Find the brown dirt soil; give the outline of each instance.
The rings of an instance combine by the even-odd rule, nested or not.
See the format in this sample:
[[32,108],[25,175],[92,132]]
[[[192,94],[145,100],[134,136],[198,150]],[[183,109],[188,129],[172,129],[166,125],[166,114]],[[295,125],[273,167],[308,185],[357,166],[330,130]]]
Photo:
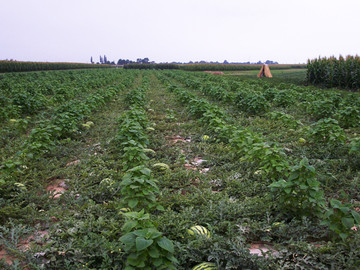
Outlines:
[[[43,238],[49,234],[49,232],[47,231],[37,231],[29,236],[29,237],[20,241],[17,247],[18,250],[21,251],[26,251],[30,249],[31,242],[37,241]],[[7,252],[3,246],[0,246],[0,260],[2,259],[6,260],[5,261],[8,265],[12,265],[12,260],[18,259],[16,257],[16,256],[11,255],[7,253]]]
[[67,189],[67,185],[65,183],[64,179],[55,179],[46,187],[46,191],[54,194],[53,196],[49,196],[55,199],[60,197]]
[[215,71],[205,71],[203,72],[209,73],[215,75],[224,75],[224,73],[223,72]]
[[270,243],[260,242],[254,242],[256,243],[252,243],[249,249],[250,253],[258,256],[263,256],[262,252],[266,252],[271,251],[271,252],[274,256],[277,252],[274,248]]

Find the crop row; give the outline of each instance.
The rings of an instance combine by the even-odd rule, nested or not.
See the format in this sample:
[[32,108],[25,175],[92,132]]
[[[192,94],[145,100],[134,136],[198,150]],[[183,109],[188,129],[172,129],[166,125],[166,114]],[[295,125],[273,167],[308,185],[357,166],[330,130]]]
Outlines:
[[338,93],[333,91],[322,92],[307,90],[309,89],[291,85],[281,84],[277,87],[273,87],[266,82],[254,81],[243,81],[239,82],[233,81],[228,82],[221,80],[218,82],[213,82],[211,77],[201,79],[197,77],[189,77],[189,75],[180,75],[177,72],[177,79],[184,81],[186,86],[199,91],[206,95],[208,95],[217,100],[224,101],[234,105],[240,110],[250,115],[262,115],[268,112],[273,108],[287,109],[291,107],[296,107],[305,112],[314,120],[320,120],[324,118],[330,118],[335,120],[340,127],[347,128],[351,128],[360,126],[360,99],[358,95],[354,94],[349,94],[344,97]]
[[125,223],[122,228],[124,235],[119,239],[124,245],[124,250],[127,256],[125,269],[176,269],[174,265],[177,261],[173,255],[174,251],[173,243],[160,232],[156,229],[156,225],[150,219],[149,211],[160,210],[165,210],[157,201],[156,197],[160,194],[157,184],[157,180],[153,178],[150,168],[147,167],[146,161],[149,159],[147,155],[154,151],[148,148],[149,140],[146,132],[152,129],[149,125],[146,115],[145,108],[146,101],[145,94],[147,87],[147,80],[144,85],[129,92],[126,97],[125,102],[131,106],[120,118],[118,131],[114,141],[120,150],[120,158],[123,163],[123,169],[124,175],[120,184],[121,190],[120,189],[121,203],[125,206],[119,210],[125,216]]
[[[226,115],[221,109],[177,86],[170,84],[169,90],[175,93],[179,100],[188,107],[189,112],[208,128],[217,138],[232,146],[232,151],[244,161],[257,164],[258,170],[264,179],[270,184],[269,187],[279,203],[278,208],[283,212],[287,213],[292,216],[314,216],[320,218],[323,222],[328,224],[330,229],[336,234],[343,239],[349,236],[351,232],[351,227],[360,222],[360,215],[346,204],[331,198],[329,208],[326,204],[326,200],[319,181],[314,167],[310,166],[306,158],[302,158],[300,161],[289,159],[281,148],[275,143],[266,142],[261,136],[252,132],[245,128],[228,124],[226,120]],[[338,212],[339,206],[342,210]],[[167,81],[163,77],[162,81]]]
[[[72,71],[50,72],[21,74],[22,76],[10,74],[6,74],[1,77],[0,84],[0,121],[37,114],[47,108],[52,108],[68,100],[80,97],[92,91],[96,88],[102,87],[122,78],[126,78],[122,72],[116,71],[111,72],[91,70],[82,71]],[[126,84],[126,80],[121,83]]]
[[[359,139],[355,128],[360,127],[359,102],[359,96],[355,94],[349,94],[344,97],[336,92],[330,91],[319,94],[312,94],[312,89],[304,88],[292,85],[278,84],[279,89],[275,87],[270,87],[266,82],[262,83],[258,81],[223,82],[223,84],[232,90],[227,91],[220,85],[206,80],[188,79],[172,74],[172,78],[175,78],[196,91],[219,101],[223,101],[230,104],[245,114],[243,115],[253,119],[254,114],[261,120],[260,116],[264,116],[271,122],[276,121],[280,125],[287,128],[291,131],[296,132],[299,142],[310,145],[336,149],[332,156],[349,160],[348,164],[349,168],[357,169],[357,163],[353,162],[355,152],[350,150],[357,147]],[[303,115],[306,112],[305,116],[310,116],[310,122],[306,118],[299,119],[298,114]],[[336,112],[332,115],[328,113],[334,111],[337,106]],[[310,153],[313,158],[314,153]],[[345,128],[351,128],[346,131]]]
[[28,169],[27,165],[32,161],[44,157],[51,152],[60,141],[76,134],[83,129],[89,128],[94,124],[90,121],[84,123],[85,119],[90,116],[93,112],[100,108],[113,99],[114,96],[125,88],[124,84],[118,83],[114,86],[110,86],[98,89],[83,100],[79,101],[69,101],[56,109],[52,118],[40,121],[39,125],[30,131],[29,135],[22,144],[20,148],[13,157],[2,160],[0,170],[0,192],[3,198],[11,198],[13,190],[16,190],[16,183],[19,175],[25,174]]

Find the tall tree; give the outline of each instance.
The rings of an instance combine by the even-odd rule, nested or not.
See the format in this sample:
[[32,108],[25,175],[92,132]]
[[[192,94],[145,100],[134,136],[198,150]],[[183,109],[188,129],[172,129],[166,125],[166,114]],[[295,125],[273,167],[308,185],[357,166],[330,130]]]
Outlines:
[[92,55],[90,60],[91,62],[91,64],[95,63],[93,61]]
[[104,55],[103,62],[104,64],[108,64],[108,61],[106,55]]
[[103,64],[103,59],[101,55],[100,56],[100,64]]

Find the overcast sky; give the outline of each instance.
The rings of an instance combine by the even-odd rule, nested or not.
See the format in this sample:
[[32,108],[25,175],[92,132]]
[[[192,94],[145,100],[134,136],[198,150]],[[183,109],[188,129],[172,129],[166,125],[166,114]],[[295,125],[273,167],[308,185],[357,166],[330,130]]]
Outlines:
[[208,61],[251,62],[271,60],[281,63],[305,63],[307,59],[322,56],[360,54],[360,0],[303,0],[299,1],[283,0],[124,0],[0,0],[1,13],[0,18],[0,59],[11,59],[27,61],[89,62],[92,55],[95,61],[99,61],[99,55],[106,55],[109,60],[127,59],[134,60],[147,57],[155,62],[178,61],[184,62],[204,60]]

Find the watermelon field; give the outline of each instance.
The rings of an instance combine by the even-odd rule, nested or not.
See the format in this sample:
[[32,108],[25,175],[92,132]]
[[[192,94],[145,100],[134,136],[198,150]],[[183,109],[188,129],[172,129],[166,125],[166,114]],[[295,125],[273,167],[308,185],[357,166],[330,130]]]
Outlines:
[[[360,269],[360,92],[306,85],[302,79],[293,80],[290,73],[286,71],[283,79],[255,78],[248,76],[230,76],[180,70],[146,70],[105,68],[8,73],[0,74],[0,269],[293,269]],[[305,71],[295,70],[296,76],[305,76]]]

